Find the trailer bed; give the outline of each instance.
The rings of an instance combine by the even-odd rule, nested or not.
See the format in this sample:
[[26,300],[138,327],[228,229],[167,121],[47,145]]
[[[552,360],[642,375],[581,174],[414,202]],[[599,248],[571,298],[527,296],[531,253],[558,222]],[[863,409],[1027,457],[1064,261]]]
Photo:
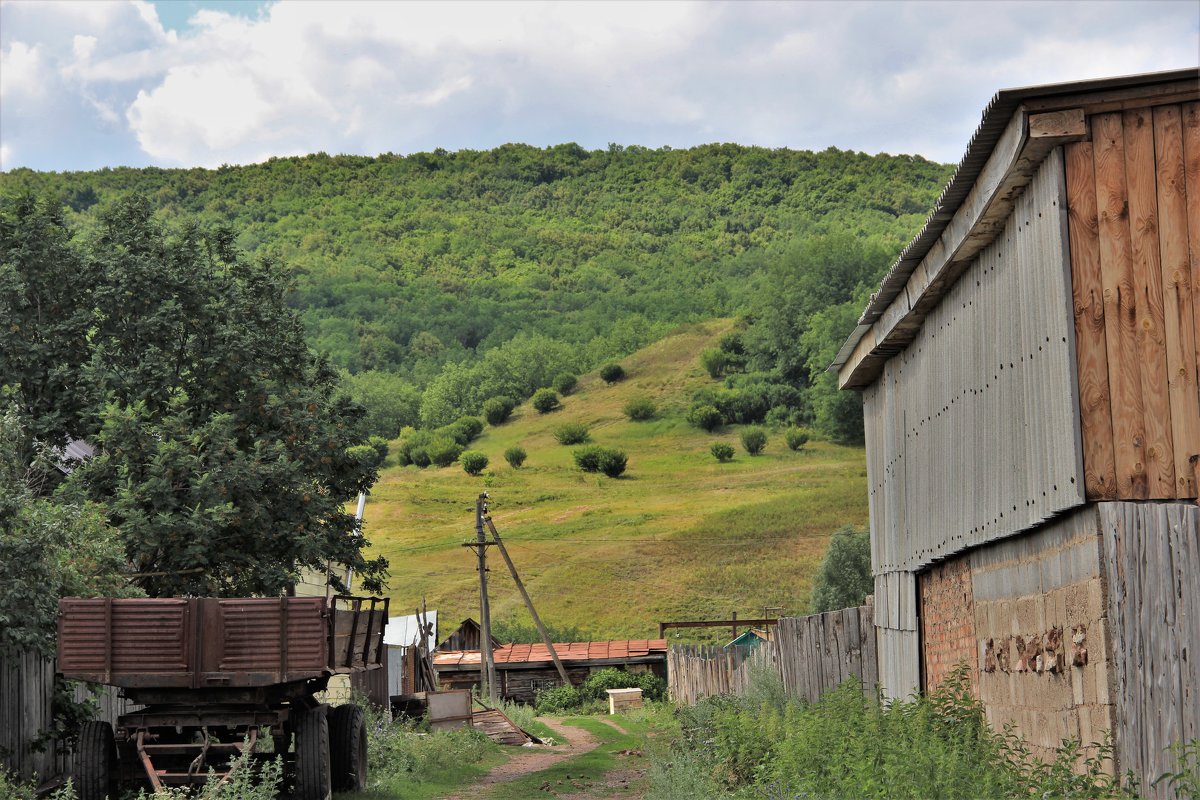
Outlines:
[[64,677],[132,689],[192,689],[261,687],[315,679],[380,667],[388,604],[386,599],[337,597],[331,599],[300,597],[260,598],[174,598],[98,599],[67,598],[60,601],[58,670]]

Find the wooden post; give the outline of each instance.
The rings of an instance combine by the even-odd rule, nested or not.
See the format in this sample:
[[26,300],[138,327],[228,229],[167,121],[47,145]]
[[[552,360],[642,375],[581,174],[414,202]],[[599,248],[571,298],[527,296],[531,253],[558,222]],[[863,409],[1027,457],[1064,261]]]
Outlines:
[[481,626],[481,651],[482,655],[481,672],[481,681],[486,687],[488,696],[491,702],[497,702],[496,677],[490,630],[490,608],[487,583],[486,548],[488,544],[485,539],[483,518],[486,493],[477,497],[476,510],[476,541],[473,545],[477,548],[480,585]]
[[530,613],[534,623],[547,647],[555,667],[565,686],[572,686],[571,682],[559,658],[553,643],[534,607],[533,603],[495,526],[489,515],[485,515],[484,519],[503,558]]

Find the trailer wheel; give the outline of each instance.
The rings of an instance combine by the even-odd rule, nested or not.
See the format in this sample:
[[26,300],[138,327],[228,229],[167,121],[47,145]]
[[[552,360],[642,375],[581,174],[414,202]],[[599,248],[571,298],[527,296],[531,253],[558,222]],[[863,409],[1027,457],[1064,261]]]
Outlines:
[[354,791],[367,789],[367,731],[364,711],[359,707],[349,703],[333,709],[330,716],[330,748],[333,788],[338,791]]
[[295,759],[295,800],[328,800],[331,796],[331,782],[329,736],[329,726],[324,705],[309,709],[293,707],[291,723],[294,733]]
[[114,733],[111,724],[98,721],[86,721],[82,724],[76,748],[74,767],[74,785],[79,800],[103,800],[117,797],[117,757]]

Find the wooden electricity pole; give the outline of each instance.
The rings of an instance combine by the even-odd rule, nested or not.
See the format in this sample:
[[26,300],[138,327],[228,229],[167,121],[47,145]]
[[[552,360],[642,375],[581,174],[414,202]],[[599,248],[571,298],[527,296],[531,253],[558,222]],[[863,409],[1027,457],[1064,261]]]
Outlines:
[[485,502],[488,494],[484,493],[477,498],[475,526],[476,530],[476,541],[466,543],[462,546],[473,548],[477,552],[480,587],[481,633],[481,681],[488,697],[493,703],[497,701],[498,695],[490,625],[490,609],[488,593],[486,548],[493,543],[486,541],[484,530]]
[[499,534],[490,516],[485,514],[484,519],[507,566],[534,622],[547,648],[564,686],[571,686],[572,684],[560,660],[553,643],[548,633],[535,609],[531,599]]

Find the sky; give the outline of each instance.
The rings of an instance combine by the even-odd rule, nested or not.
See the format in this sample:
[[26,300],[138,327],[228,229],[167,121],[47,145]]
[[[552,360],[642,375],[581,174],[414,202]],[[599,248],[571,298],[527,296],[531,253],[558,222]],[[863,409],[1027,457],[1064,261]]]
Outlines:
[[1200,62],[1200,3],[1194,0],[1071,2],[582,2],[359,2],[194,0],[57,2],[0,0],[0,167],[63,171],[113,166],[214,167],[317,152],[371,154],[488,148],[512,141],[544,146],[573,141],[592,150],[616,144],[679,148],[714,142],[819,150],[832,146],[871,153],[916,154],[941,162],[958,162],[990,96],[1002,88],[1195,66]]

